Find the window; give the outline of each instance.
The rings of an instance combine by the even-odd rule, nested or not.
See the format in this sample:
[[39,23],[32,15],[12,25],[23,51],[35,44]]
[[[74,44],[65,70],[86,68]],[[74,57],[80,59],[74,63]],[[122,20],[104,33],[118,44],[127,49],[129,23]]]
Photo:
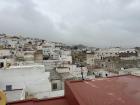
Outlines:
[[104,64],[102,64],[102,67],[104,67]]
[[6,91],[8,91],[12,90],[12,85],[6,85]]
[[3,68],[4,67],[4,63],[2,62],[0,62],[0,68]]
[[101,60],[103,60],[103,57],[101,57]]
[[57,83],[54,83],[52,86],[53,90],[56,90],[57,88]]

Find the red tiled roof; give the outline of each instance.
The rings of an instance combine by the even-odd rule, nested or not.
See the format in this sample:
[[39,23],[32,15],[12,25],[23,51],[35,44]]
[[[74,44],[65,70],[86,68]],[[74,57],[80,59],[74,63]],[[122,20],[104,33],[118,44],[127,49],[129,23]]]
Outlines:
[[29,100],[18,102],[9,103],[8,105],[140,105],[140,77],[127,75],[129,76],[123,76],[106,78],[102,78],[93,80],[75,81],[66,81],[65,86],[65,96],[63,97],[50,99],[38,100]]

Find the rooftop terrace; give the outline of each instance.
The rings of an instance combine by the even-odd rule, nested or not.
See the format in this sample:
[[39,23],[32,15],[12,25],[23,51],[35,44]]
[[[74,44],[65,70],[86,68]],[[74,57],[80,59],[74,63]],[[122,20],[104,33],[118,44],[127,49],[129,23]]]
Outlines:
[[6,105],[140,105],[140,77],[129,75],[125,76],[121,76],[105,78],[96,79],[90,80],[72,81],[66,81],[65,86],[65,96],[63,97],[55,98],[51,99],[35,100],[28,100],[10,103]]

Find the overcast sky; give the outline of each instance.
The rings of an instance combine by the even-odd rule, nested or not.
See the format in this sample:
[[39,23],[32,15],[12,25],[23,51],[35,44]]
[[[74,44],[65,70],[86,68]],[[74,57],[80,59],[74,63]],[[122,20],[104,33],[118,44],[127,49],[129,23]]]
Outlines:
[[107,47],[118,46],[127,47],[140,46],[140,0],[0,0],[0,33],[15,34],[19,34],[24,36],[37,37],[42,38],[53,41],[61,41],[70,44],[83,44],[91,46],[100,47]]

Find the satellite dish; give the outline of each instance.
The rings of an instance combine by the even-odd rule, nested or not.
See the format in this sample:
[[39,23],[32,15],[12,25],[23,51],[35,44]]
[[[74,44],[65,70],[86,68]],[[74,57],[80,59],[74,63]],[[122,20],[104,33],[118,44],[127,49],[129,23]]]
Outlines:
[[0,90],[0,105],[6,105],[6,97],[4,92]]

